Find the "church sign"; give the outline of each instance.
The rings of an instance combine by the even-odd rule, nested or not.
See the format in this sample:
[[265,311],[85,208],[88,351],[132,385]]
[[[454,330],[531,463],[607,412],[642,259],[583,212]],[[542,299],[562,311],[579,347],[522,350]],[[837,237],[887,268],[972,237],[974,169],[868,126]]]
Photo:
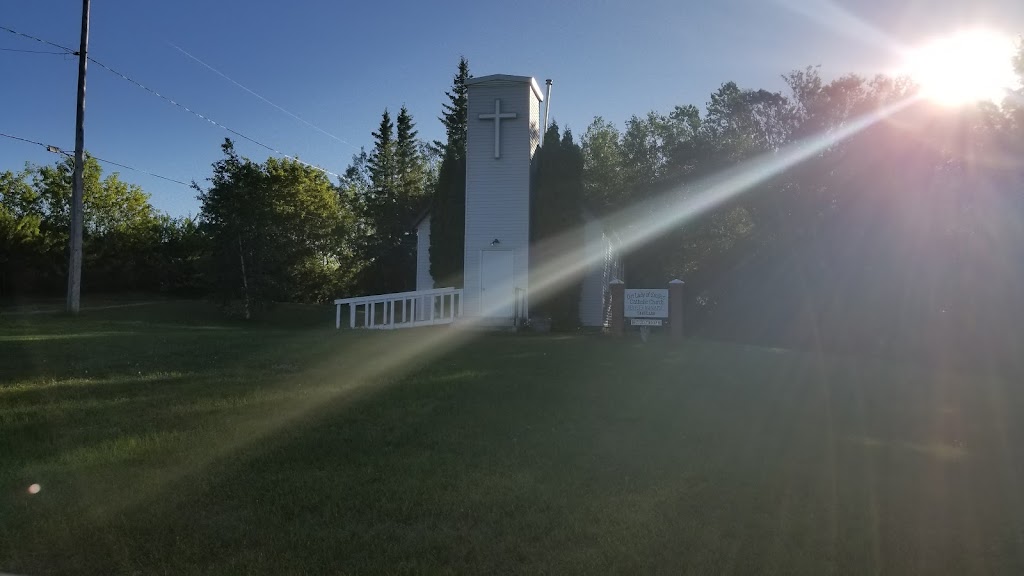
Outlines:
[[668,318],[669,297],[667,289],[625,289],[624,294],[624,318],[630,318],[630,325],[651,326],[660,326],[663,318]]

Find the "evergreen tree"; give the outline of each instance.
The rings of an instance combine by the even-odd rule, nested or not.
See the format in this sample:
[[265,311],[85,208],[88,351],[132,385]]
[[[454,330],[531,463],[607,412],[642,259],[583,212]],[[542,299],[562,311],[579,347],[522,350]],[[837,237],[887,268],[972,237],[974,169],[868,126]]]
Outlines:
[[438,175],[431,208],[430,272],[437,286],[452,286],[461,287],[463,282],[466,178],[466,138],[468,119],[468,89],[465,82],[471,78],[467,61],[463,56],[460,60],[451,91],[445,93],[450,101],[444,104],[444,113],[440,119],[446,128],[447,143],[435,142],[435,148],[442,153],[442,160]]
[[401,230],[397,223],[400,219],[398,207],[398,176],[394,127],[389,111],[385,108],[377,131],[373,132],[374,146],[366,160],[366,188],[358,205],[362,233],[358,247],[366,265],[361,283],[362,291],[376,294],[395,292],[404,289],[395,286],[392,262],[396,249],[401,243]]
[[396,145],[394,139],[394,126],[389,112],[386,108],[383,113],[378,130],[372,133],[374,140],[374,148],[368,159],[367,166],[369,177],[369,196],[367,203],[371,212],[371,217],[381,220],[382,212],[390,211],[388,205],[393,202],[397,182]]
[[566,259],[576,262],[583,260],[582,202],[584,194],[583,173],[584,159],[582,150],[574,141],[569,129],[560,137],[558,125],[553,122],[545,134],[544,144],[536,153],[534,161],[536,169],[531,204],[530,248],[531,271],[531,306],[533,314],[551,317],[553,329],[570,330],[579,327],[579,303],[582,284],[582,274],[568,273],[554,262]]
[[384,111],[377,131],[373,132],[374,147],[363,163],[361,155],[355,158],[343,181],[346,195],[354,196],[360,219],[360,253],[366,266],[362,274],[361,289],[365,292],[381,294],[413,290],[415,280],[415,236],[412,230],[413,219],[423,209],[424,185],[426,178],[426,164],[421,152],[414,121],[404,106],[397,117],[397,132],[388,110]]
[[416,237],[413,225],[416,218],[426,206],[427,162],[421,151],[422,144],[417,138],[418,133],[415,128],[415,122],[404,105],[397,118],[396,159],[396,183],[398,218],[396,225],[401,225],[401,246],[397,247],[393,259],[396,275],[400,275],[404,286],[403,290],[415,290],[416,250]]
[[415,122],[404,105],[397,119],[397,133],[395,158],[397,173],[397,186],[400,193],[400,197],[404,205],[407,224],[411,224],[410,220],[416,216],[423,208],[422,201],[427,174],[426,160],[421,151],[420,143],[417,139],[418,133],[415,129]]
[[434,145],[442,155],[451,150],[456,158],[464,158],[466,151],[468,112],[468,88],[465,83],[471,78],[468,61],[465,57],[460,57],[457,73],[453,79],[452,91],[445,92],[450,102],[443,104],[443,115],[439,119],[445,127],[447,139],[445,143],[435,141]]

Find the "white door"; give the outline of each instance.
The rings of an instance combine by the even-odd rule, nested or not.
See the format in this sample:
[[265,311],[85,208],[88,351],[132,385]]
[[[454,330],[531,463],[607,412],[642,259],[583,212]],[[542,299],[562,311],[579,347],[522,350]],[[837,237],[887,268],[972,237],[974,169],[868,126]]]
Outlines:
[[513,318],[514,301],[514,252],[510,250],[486,250],[481,252],[481,316],[495,318]]

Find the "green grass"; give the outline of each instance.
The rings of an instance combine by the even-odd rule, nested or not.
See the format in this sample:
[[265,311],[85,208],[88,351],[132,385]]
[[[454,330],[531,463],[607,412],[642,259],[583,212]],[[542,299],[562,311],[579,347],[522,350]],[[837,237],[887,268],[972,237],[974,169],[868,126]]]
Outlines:
[[358,333],[306,326],[332,324],[332,308],[282,309],[277,320],[254,326],[219,322],[201,303],[163,303],[86,312],[77,321],[48,314],[0,316],[0,571],[33,574],[465,573],[1024,574],[1024,396],[1018,375],[740,347],[707,342],[621,341],[595,336],[458,335],[450,329]]

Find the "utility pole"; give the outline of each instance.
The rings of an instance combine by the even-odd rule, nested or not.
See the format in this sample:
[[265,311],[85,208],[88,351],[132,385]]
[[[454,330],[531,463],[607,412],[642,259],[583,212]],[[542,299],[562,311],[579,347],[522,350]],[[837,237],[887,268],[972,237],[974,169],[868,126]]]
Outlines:
[[83,0],[82,20],[80,44],[77,96],[76,128],[73,185],[70,212],[69,266],[68,271],[67,312],[74,315],[79,314],[80,304],[83,228],[84,160],[84,128],[87,52],[89,29],[90,0]]

